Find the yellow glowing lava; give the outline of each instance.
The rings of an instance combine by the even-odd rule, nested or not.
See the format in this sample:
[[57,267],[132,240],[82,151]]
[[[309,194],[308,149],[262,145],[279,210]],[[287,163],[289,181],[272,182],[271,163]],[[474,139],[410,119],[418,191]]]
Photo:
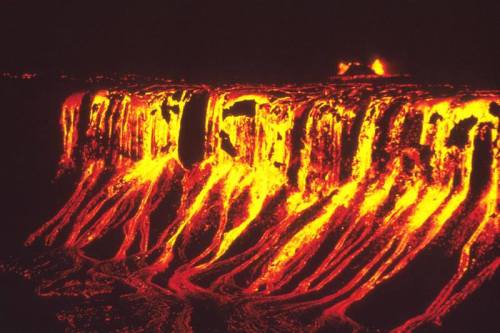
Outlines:
[[371,65],[371,67],[370,67],[376,75],[380,75],[381,76],[386,74],[384,63],[379,59],[375,59]]

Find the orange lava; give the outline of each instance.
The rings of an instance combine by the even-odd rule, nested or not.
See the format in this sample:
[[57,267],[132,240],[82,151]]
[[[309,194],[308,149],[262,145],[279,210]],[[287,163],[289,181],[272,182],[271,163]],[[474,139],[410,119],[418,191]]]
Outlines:
[[[56,215],[28,238],[28,245],[40,239],[48,246],[61,242],[64,248],[91,262],[96,272],[107,264],[124,264],[124,272],[105,274],[121,279],[139,291],[149,285],[167,296],[186,300],[193,295],[205,295],[222,303],[245,302],[244,315],[228,322],[227,331],[263,331],[257,318],[274,317],[284,331],[315,331],[333,317],[359,327],[348,314],[350,307],[407,268],[422,252],[437,246],[445,247],[456,268],[422,312],[416,312],[391,328],[395,332],[409,332],[425,323],[438,321],[498,270],[500,141],[498,137],[499,116],[492,111],[500,102],[498,91],[461,91],[453,88],[437,89],[408,84],[387,84],[355,83],[294,86],[236,86],[219,87],[176,85],[79,92],[68,97],[61,112],[63,146],[60,164],[63,171],[71,167],[83,171],[72,196]],[[189,166],[183,159],[181,142],[185,125],[195,113],[204,114],[203,158]],[[288,313],[313,313],[303,326],[283,318]],[[89,250],[99,242],[112,249],[106,259]],[[171,325],[181,330],[190,330],[189,315]],[[378,75],[385,75],[384,64],[376,59],[371,68]],[[196,99],[203,101],[198,108],[191,103]],[[163,215],[153,217],[166,205]],[[340,75],[349,67],[339,66]]]
[[371,68],[375,74],[381,76],[387,74],[386,71],[384,63],[379,59],[375,59],[371,65],[370,69]]

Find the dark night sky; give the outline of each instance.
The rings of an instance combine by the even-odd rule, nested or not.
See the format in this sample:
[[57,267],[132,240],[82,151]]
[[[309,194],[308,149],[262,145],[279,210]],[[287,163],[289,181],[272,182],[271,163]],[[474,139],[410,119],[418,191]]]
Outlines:
[[113,72],[128,72],[165,75],[176,79],[203,80],[278,81],[289,80],[321,80],[333,73],[338,60],[355,58],[368,59],[380,54],[402,71],[432,78],[498,83],[500,55],[500,6],[497,1],[424,1],[410,0],[388,1],[225,1],[108,1],[94,2],[69,0],[57,2],[33,1],[35,4],[14,0],[4,0],[0,14],[0,37],[3,45],[0,57],[0,69],[4,71],[17,71],[26,70],[56,72],[61,70],[78,73]]

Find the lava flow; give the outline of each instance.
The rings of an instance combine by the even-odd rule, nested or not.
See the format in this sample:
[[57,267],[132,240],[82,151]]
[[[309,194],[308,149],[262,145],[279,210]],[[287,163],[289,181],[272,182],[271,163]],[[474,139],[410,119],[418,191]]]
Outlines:
[[[27,244],[42,243],[56,248],[67,256],[65,260],[48,255],[38,260],[37,269],[49,266],[56,272],[42,282],[38,294],[83,296],[92,300],[128,287],[117,303],[92,310],[64,311],[57,316],[75,329],[109,325],[133,331],[202,331],[211,325],[230,332],[307,332],[341,326],[354,330],[384,329],[407,333],[429,323],[438,322],[493,275],[500,264],[499,250],[499,91],[374,81],[275,86],[233,86],[159,85],[142,88],[122,88],[74,93],[65,100],[60,117],[63,145],[59,171],[81,170],[81,177],[63,209],[28,238]],[[442,269],[440,262],[421,263],[431,252],[452,268],[435,279],[428,297],[381,328],[364,322],[356,306],[408,270],[422,269],[428,277]],[[133,302],[130,322],[116,312],[122,302]],[[385,75],[382,62],[372,66],[377,75]],[[200,324],[199,312],[215,314]],[[412,303],[411,296],[391,302]]]

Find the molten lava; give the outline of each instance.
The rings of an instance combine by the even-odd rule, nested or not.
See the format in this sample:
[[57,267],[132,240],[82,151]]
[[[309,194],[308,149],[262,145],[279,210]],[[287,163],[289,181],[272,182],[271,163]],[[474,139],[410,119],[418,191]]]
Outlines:
[[[339,62],[338,66],[338,70],[337,74],[339,75],[343,75],[346,74],[346,73],[353,64],[354,63],[348,62]],[[355,63],[355,64],[360,65],[359,63]]]
[[376,75],[385,75],[386,73],[385,67],[381,60],[379,59],[375,59],[371,65],[371,67],[370,67]]
[[372,63],[370,66],[361,63],[356,61],[350,62],[339,62],[337,72],[337,76],[349,76],[354,78],[359,77],[384,76],[388,75],[385,64],[381,60],[377,58]]
[[[408,268],[423,252],[442,247],[454,264],[454,273],[440,284],[424,309],[412,313],[392,327],[394,332],[410,332],[424,323],[438,321],[495,273],[498,267],[500,142],[498,138],[500,94],[489,91],[463,91],[447,87],[433,88],[407,84],[352,83],[297,86],[232,86],[221,88],[176,85],[81,92],[69,96],[62,107],[61,120],[63,147],[60,163],[62,172],[72,167],[83,172],[71,197],[56,215],[28,238],[28,245],[40,239],[47,245],[61,244],[68,253],[74,253],[75,264],[45,286],[44,294],[93,296],[108,292],[105,280],[120,281],[133,288],[138,295],[154,295],[156,312],[143,328],[189,331],[196,311],[192,298],[209,299],[220,306],[230,303],[232,308],[223,319],[225,330],[242,332],[285,331],[314,331],[334,319],[360,327],[348,314],[352,306]],[[377,59],[371,66],[376,75],[384,75],[384,65]],[[198,149],[200,158],[190,161],[189,149]],[[60,318],[74,324],[76,317],[62,314]],[[74,275],[78,269],[87,272],[86,278]],[[193,122],[202,122],[201,131],[194,130]],[[350,67],[344,64],[338,70],[343,73]]]

